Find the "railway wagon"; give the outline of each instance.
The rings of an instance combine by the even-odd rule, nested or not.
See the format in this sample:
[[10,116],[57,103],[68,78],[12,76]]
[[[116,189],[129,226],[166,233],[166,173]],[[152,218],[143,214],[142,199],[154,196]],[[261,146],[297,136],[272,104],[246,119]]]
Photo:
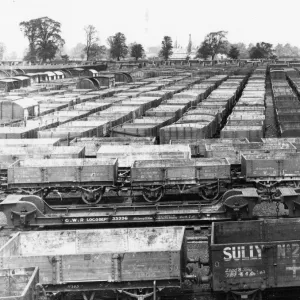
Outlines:
[[42,194],[44,197],[53,189],[63,192],[78,190],[81,192],[83,201],[88,204],[94,203],[98,203],[101,199],[106,187],[115,185],[117,180],[118,164],[117,159],[106,158],[99,159],[37,159],[19,160],[8,167],[7,176],[8,189],[15,189],[32,190],[36,192],[46,192],[46,194]]
[[38,267],[33,267],[25,268],[18,266],[16,268],[4,269],[0,269],[0,300],[34,300],[38,299],[37,295],[38,291],[36,289],[36,285],[39,281],[39,271]]
[[220,137],[223,138],[247,138],[251,142],[259,142],[264,136],[264,130],[263,126],[235,126],[227,125],[221,130]]
[[251,154],[241,154],[241,174],[249,181],[261,180],[264,181],[277,181],[278,183],[283,181],[294,182],[300,182],[300,152],[290,153],[273,153]]
[[226,222],[214,223],[212,227],[211,245],[210,245],[212,276],[212,288],[214,292],[227,299],[247,299],[256,300],[266,296],[270,292],[273,296],[277,294],[280,300],[285,296],[289,296],[290,299],[299,295],[300,278],[299,276],[300,264],[299,257],[300,241],[299,236],[300,224],[299,219],[274,219],[272,220],[249,221],[239,222]]
[[279,124],[279,128],[281,136],[282,137],[299,137],[300,131],[300,124],[297,122],[284,122]]
[[88,157],[96,157],[98,151],[102,144],[117,145],[151,145],[155,144],[155,138],[145,137],[111,137],[113,138],[107,137],[100,138],[98,137],[94,137],[90,138],[76,138],[70,142],[70,145],[79,146],[81,146],[85,147],[85,156]]
[[159,292],[171,295],[180,289],[186,277],[187,254],[185,244],[185,227],[175,227],[99,229],[22,232],[16,233],[0,250],[0,257],[1,265],[5,268],[18,268],[21,264],[24,268],[31,267],[39,267],[39,283],[47,294],[53,293],[57,295],[67,295],[68,292],[82,296],[86,291],[94,291],[96,300],[101,296],[116,299],[116,292],[120,298],[132,295],[133,297],[139,295],[139,299],[143,299]]
[[169,159],[175,160],[182,159],[187,159],[191,158],[191,153],[190,149],[188,145],[102,145],[99,149],[97,153],[97,158],[118,158],[118,163],[119,169],[123,168],[130,169],[135,160],[155,160],[162,159],[160,160]]
[[219,195],[220,185],[220,180],[230,181],[230,176],[231,168],[229,162],[225,159],[196,158],[198,159],[157,160],[135,161],[131,168],[131,187],[141,187],[144,199],[148,202],[158,202],[164,195],[166,190],[174,188],[180,193],[197,190],[201,196],[205,199],[209,197],[215,198]]
[[179,124],[192,123],[197,123],[205,125],[207,125],[207,134],[211,137],[217,132],[218,126],[217,120],[216,117],[204,114],[202,115],[186,115],[184,116],[175,123]]
[[20,139],[2,139],[1,142],[1,147],[11,147],[15,146],[29,147],[34,147],[39,146],[37,147],[44,146],[59,146],[60,144],[60,139],[56,138],[52,139],[39,139],[35,138],[31,139],[22,138]]
[[182,124],[174,124],[167,126],[164,127],[160,129],[160,143],[163,144],[169,144],[171,140],[176,140],[178,139],[183,140],[192,139],[197,140],[206,138],[210,138],[207,125],[194,123],[186,123]]
[[46,159],[50,158],[55,159],[78,158],[85,158],[85,148],[78,146],[58,146],[37,147],[20,147],[3,147],[2,148],[0,144],[0,170],[6,169],[12,164],[18,160],[31,159]]
[[254,142],[253,144],[252,142],[247,144],[241,144],[243,143],[232,145],[223,143],[219,143],[213,144],[215,143],[205,145],[206,153],[205,157],[212,157],[216,158],[221,157],[225,157],[229,160],[231,164],[241,164],[241,155],[258,154],[268,153],[269,156],[278,154],[287,153],[296,153],[297,151],[296,147],[290,143],[272,144],[273,143],[266,144]]
[[298,152],[299,149],[300,151],[300,137],[296,137],[294,138],[264,138],[263,137],[262,142],[268,144],[266,143],[277,144],[286,143],[286,142],[290,143],[296,147]]
[[243,143],[249,143],[248,139],[247,138],[235,139],[230,139],[210,138],[212,139],[186,140],[173,140],[172,139],[171,144],[189,144],[191,151],[192,156],[200,156],[204,157],[206,154],[206,145],[215,144],[219,143],[230,146],[228,145],[233,145]]

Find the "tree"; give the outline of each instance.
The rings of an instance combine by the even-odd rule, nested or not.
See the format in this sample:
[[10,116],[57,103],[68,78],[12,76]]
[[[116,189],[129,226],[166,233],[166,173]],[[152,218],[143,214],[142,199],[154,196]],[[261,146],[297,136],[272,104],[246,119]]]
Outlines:
[[220,31],[216,32],[212,32],[207,35],[206,36],[203,42],[198,50],[197,56],[200,57],[206,58],[210,55],[213,61],[215,57],[215,56],[220,53],[226,53],[227,51],[228,46],[228,42],[226,37],[227,33],[226,31]]
[[69,56],[66,54],[62,55],[61,54],[61,58],[65,63],[69,61]]
[[206,59],[211,55],[211,51],[210,47],[205,40],[198,49],[197,51],[196,58],[201,58]]
[[29,21],[20,23],[21,30],[28,39],[29,43],[29,51],[26,57],[32,61],[35,61],[37,57],[43,61],[50,60],[54,58],[56,53],[65,43],[60,34],[61,32],[61,24],[47,17],[41,17],[43,18],[33,19]]
[[35,62],[37,58],[36,47],[36,42],[38,38],[39,34],[38,32],[40,23],[39,19],[33,19],[31,20],[26,22],[26,21],[21,22],[19,25],[21,28],[22,33],[23,31],[24,36],[28,38],[29,44],[29,48],[27,53],[24,57],[24,60],[29,60],[27,61]]
[[300,55],[300,50],[298,47],[294,46],[292,46],[288,43],[289,44],[281,45],[283,44],[278,44],[274,47],[275,55],[278,57],[284,58],[295,57],[299,57]]
[[107,41],[110,47],[110,50],[109,50],[111,58],[115,58],[119,61],[121,57],[124,58],[125,58],[128,52],[128,48],[126,44],[126,38],[124,34],[120,32],[119,32],[115,34],[115,35],[108,38]]
[[137,62],[138,59],[143,57],[144,55],[144,49],[142,45],[140,44],[134,43],[131,47],[130,52],[130,56],[135,58]]
[[172,49],[173,49],[172,41],[171,37],[167,36],[164,36],[162,43],[161,49],[159,55],[165,59],[166,60],[170,59],[169,58],[173,53]]
[[254,59],[265,58],[264,53],[261,49],[257,47],[253,47],[249,52],[249,55],[251,59]]
[[80,58],[84,59],[85,54],[84,50],[85,46],[83,43],[78,43],[75,47],[71,49],[69,53],[70,57],[79,59]]
[[249,52],[249,55],[251,59],[268,58],[272,58],[274,54],[273,55],[274,50],[272,48],[273,45],[269,43],[261,42],[262,43],[257,43],[256,46],[252,47]]
[[284,57],[285,55],[285,51],[283,50],[285,50],[282,44],[277,44],[275,48],[274,47],[275,53],[278,57]]
[[6,55],[5,59],[8,60],[16,60],[18,57],[17,53],[15,52],[17,51],[13,51],[7,54]]
[[236,47],[232,45],[229,51],[228,56],[233,59],[237,59],[239,57],[240,53],[237,47]]
[[239,53],[239,58],[243,59],[248,58],[249,58],[249,53],[245,44],[243,43],[235,43],[237,44],[232,44],[232,46],[236,47],[238,49]]
[[4,56],[5,50],[6,52],[6,47],[4,43],[0,42],[0,60],[2,61]]
[[98,60],[102,59],[105,54],[106,54],[107,50],[105,46],[103,45],[101,46],[97,44],[93,44],[90,49],[90,54],[89,60]]
[[98,33],[96,29],[93,25],[89,25],[84,28],[86,40],[84,51],[86,54],[86,59],[87,61],[90,60],[91,49],[92,47],[94,52],[96,46],[95,46],[99,40],[98,36]]

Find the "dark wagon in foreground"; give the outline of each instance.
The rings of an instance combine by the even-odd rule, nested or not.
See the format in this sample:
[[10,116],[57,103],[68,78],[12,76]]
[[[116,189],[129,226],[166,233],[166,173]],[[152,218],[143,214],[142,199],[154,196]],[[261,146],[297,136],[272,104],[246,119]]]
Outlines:
[[300,219],[275,219],[271,220],[234,222],[213,223],[210,251],[211,251],[212,289],[222,299],[264,299],[268,295],[276,296],[281,299],[294,296],[293,299],[298,299],[300,292]]

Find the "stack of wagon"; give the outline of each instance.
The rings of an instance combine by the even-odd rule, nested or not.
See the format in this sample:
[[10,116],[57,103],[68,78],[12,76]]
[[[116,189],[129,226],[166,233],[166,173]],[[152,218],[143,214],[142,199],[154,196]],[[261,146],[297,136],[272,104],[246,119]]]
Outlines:
[[300,79],[299,72],[297,77],[289,77],[289,81],[293,89],[294,89],[298,96],[300,96]]
[[[111,136],[121,137],[126,136],[140,137],[142,136],[155,137],[159,136],[159,132],[160,128],[169,125],[179,119],[182,115],[194,102],[195,106],[200,100],[199,93],[192,93],[188,91],[183,93],[176,93],[177,89],[171,90],[160,89],[162,90],[142,93],[139,97],[133,98],[129,100],[121,101],[116,105],[129,105],[127,106],[139,105],[141,110],[139,118],[133,118],[127,122],[114,127],[111,131]],[[179,84],[185,89],[189,87],[193,84],[198,83],[204,78],[201,77],[195,77],[197,78],[180,79],[180,81],[176,81],[175,88]],[[170,88],[174,88],[174,84],[170,86],[170,82],[174,83],[174,79],[173,81],[167,81]]]
[[[216,120],[216,115],[206,114],[199,109],[198,110],[194,115],[190,109],[185,116],[180,115],[177,119],[178,121],[174,124],[160,128],[160,143],[170,143],[170,141],[175,140],[194,140],[211,137],[215,134],[217,129]],[[218,75],[205,80],[199,84],[193,85],[190,90],[176,94],[173,98],[175,102],[169,101],[168,105],[176,107],[177,99],[183,99],[179,101],[185,105],[183,113],[188,109],[194,108],[204,103],[204,99],[224,81],[228,77],[223,75]],[[207,109],[204,105],[202,108]]]
[[[242,88],[245,81],[245,76],[238,77],[233,77],[228,79],[220,85],[219,84],[228,77],[220,76],[215,76],[214,78],[210,78],[203,83],[213,83],[209,88],[211,92],[207,98],[201,99],[202,101],[197,105],[196,109],[190,110],[178,121],[176,125],[171,125],[170,128],[162,128],[161,139],[163,135],[163,141],[166,142],[177,140],[196,140],[208,138],[212,138],[217,132],[220,127],[223,120],[232,107],[241,88]],[[202,90],[200,95],[205,97],[207,90],[199,89]],[[168,129],[171,129],[166,139],[165,137]],[[219,87],[212,91],[217,86]]]
[[250,142],[258,142],[264,137],[265,125],[265,74],[253,74],[250,78],[241,96],[228,119],[226,125],[221,132],[221,138],[248,138]]
[[157,132],[159,128],[172,121],[172,118],[166,116],[160,117],[156,117],[148,116],[147,112],[155,109],[161,102],[162,97],[151,97],[149,96],[145,97],[130,98],[132,99],[122,101],[114,105],[119,105],[131,107],[135,106],[135,105],[140,107],[140,114],[132,118],[127,122],[119,125],[111,129],[111,136],[119,137],[124,136],[142,136],[155,137],[158,135]]
[[286,79],[282,80],[272,80],[272,89],[274,104],[276,111],[276,115],[280,133],[282,137],[295,137],[299,136],[300,124],[299,125],[300,117],[300,103],[297,96],[291,87]]

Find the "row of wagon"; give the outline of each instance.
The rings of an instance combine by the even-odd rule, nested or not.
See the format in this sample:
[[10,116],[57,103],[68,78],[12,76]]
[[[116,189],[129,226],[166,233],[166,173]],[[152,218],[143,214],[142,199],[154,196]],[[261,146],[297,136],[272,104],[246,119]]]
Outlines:
[[[297,95],[293,89],[290,85],[286,78],[280,80],[276,80],[272,79],[272,89],[275,113],[280,134],[283,137],[298,137],[300,128],[300,113],[299,115],[300,107],[300,103],[298,99]],[[291,82],[296,82],[297,78],[290,78]]]
[[[198,260],[210,267],[210,275],[197,275],[191,271],[196,260],[191,259],[188,247],[196,241],[185,226],[131,228],[70,230],[18,232],[0,249],[1,268],[0,273],[1,300],[14,299],[30,300],[46,298],[46,294],[64,297],[81,295],[85,299],[125,297],[131,299],[143,299],[151,297],[155,300],[159,298],[172,297],[182,300],[185,293],[192,293],[193,287],[192,283],[197,283],[204,288],[204,284],[210,284],[211,291],[220,299],[261,299],[270,295],[279,297],[283,294],[298,296],[299,279],[297,275],[299,239],[297,234],[299,230],[299,220],[294,219],[261,220],[237,222],[213,222],[210,241],[201,242],[208,247],[209,260]],[[201,254],[198,246],[195,252],[197,259]]]
[[[49,135],[55,137],[56,134],[53,128],[65,123],[76,120],[86,118],[90,115],[90,121],[98,121],[102,119],[101,124],[109,123],[110,128],[126,121],[140,116],[148,109],[157,105],[161,102],[159,97],[136,98],[132,99],[129,98],[130,94],[121,94],[127,91],[133,91],[139,88],[145,93],[150,90],[157,90],[161,85],[155,85],[149,81],[144,83],[128,84],[116,91],[107,91],[75,90],[71,92],[64,90],[54,90],[33,95],[29,98],[22,98],[17,100],[21,103],[33,102],[39,106],[42,117],[37,117],[21,122],[15,124],[13,128],[8,126],[0,129],[5,138],[11,138],[19,136],[23,137],[37,137],[37,131],[46,131],[41,133],[43,137]],[[82,124],[81,128],[88,127],[88,130],[82,132],[82,136],[92,136],[95,134],[89,130],[94,125],[87,122]],[[6,110],[11,111],[10,106],[3,106],[3,110],[6,115]],[[174,81],[182,79],[182,77],[167,82],[168,85]],[[115,92],[119,92],[117,97],[111,97]],[[148,87],[144,87],[145,84],[152,85]],[[103,110],[107,110],[101,113],[99,112]],[[73,134],[78,135],[78,131]],[[60,132],[56,135],[61,136]],[[116,105],[117,101],[120,105]],[[103,130],[105,135],[105,127]],[[104,99],[99,97],[105,97]]]
[[[120,136],[123,132],[132,136],[158,136],[160,127],[166,126],[178,120],[186,110],[195,105],[206,97],[226,76],[217,76],[205,82],[207,75],[188,78],[192,73],[177,72],[177,76],[145,79],[142,81],[124,84],[115,88],[96,91],[89,89],[57,90],[41,90],[26,97],[7,96],[5,102],[1,102],[2,116],[12,120],[25,118],[25,122],[16,123],[13,127],[0,128],[2,138],[12,138],[19,137],[23,138],[44,137],[65,137],[69,140],[76,136],[83,137],[100,136],[105,135],[111,128],[118,126],[112,131],[112,136]],[[202,123],[210,123],[211,117],[204,112]],[[92,122],[78,123],[69,123],[79,119]],[[183,123],[179,127],[187,127]],[[206,136],[213,136],[214,132]],[[112,97],[115,93],[118,97]],[[183,93],[186,88],[190,89]],[[120,126],[125,122],[124,127]]]
[[[172,91],[171,97],[165,98],[165,95],[160,105],[154,108],[147,110],[142,118],[135,119],[118,127],[113,129],[112,136],[121,136],[132,135],[141,136],[160,137],[160,143],[166,143],[162,133],[164,129],[174,126],[180,127],[184,127],[183,123],[185,123],[183,116],[189,111],[206,98],[208,94],[220,84],[227,76],[214,76],[207,79],[202,77],[186,79],[177,83],[173,88],[177,90]],[[203,114],[202,120],[199,120],[199,124],[201,121],[207,125],[215,119],[207,115]],[[163,92],[165,90],[142,94],[146,96],[160,96],[159,92]],[[193,123],[193,121],[190,122],[186,119],[186,123]],[[209,132],[210,136],[212,136],[213,132]]]
[[269,181],[280,184],[296,184],[300,179],[299,162],[300,158],[298,150],[299,146],[299,140],[265,140],[259,143],[250,142],[245,139],[221,140],[223,139],[210,140],[202,145],[204,152],[204,158],[193,158],[191,147],[187,145],[153,145],[149,139],[144,141],[146,145],[141,141],[129,145],[103,144],[99,147],[95,158],[77,158],[84,155],[85,147],[75,146],[64,147],[58,146],[41,146],[17,148],[1,147],[1,160],[7,173],[7,181],[3,183],[2,188],[9,190],[35,191],[56,189],[62,192],[74,190],[81,192],[84,202],[89,203],[100,202],[105,192],[118,192],[124,188],[141,193],[147,202],[157,202],[169,191],[179,190],[180,193],[199,193],[202,198],[211,200],[219,196],[221,187],[227,189],[238,181],[243,187],[251,186]]
[[226,125],[224,127],[221,131],[220,138],[248,138],[252,142],[257,142],[261,140],[264,136],[265,128],[265,99],[266,95],[265,86],[265,74],[261,74],[260,70],[258,74],[254,71],[247,83],[245,88],[242,93],[242,95],[234,107],[232,112],[227,119]]

